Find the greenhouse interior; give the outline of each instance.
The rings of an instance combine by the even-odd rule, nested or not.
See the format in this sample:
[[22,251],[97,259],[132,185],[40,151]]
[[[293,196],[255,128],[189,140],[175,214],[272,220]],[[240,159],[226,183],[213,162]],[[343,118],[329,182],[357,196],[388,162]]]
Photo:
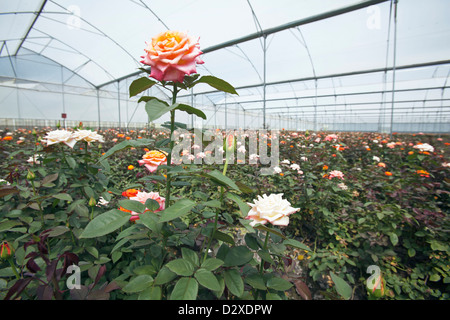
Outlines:
[[[182,95],[181,99],[207,112],[203,127],[222,128],[351,131],[406,132],[449,132],[448,79],[450,74],[447,12],[449,8],[446,1],[434,0],[425,4],[420,0],[404,1],[283,1],[282,5],[268,1],[228,1],[222,4],[212,1],[173,2],[168,5],[166,1],[124,1],[108,7],[88,1],[29,1],[6,1],[1,4],[0,89],[1,125],[12,127],[43,125],[65,120],[69,125],[83,121],[97,127],[137,128],[146,124],[145,110],[136,97],[129,98],[128,89],[131,82],[142,75],[140,59],[147,43],[154,34],[170,29],[185,30],[199,39],[205,63],[198,66],[198,73],[220,77],[234,86],[239,95],[224,94],[207,86],[200,86]],[[166,100],[168,95],[153,88],[149,94]],[[182,121],[193,123],[192,115]]]
[[[155,306],[171,316],[221,317],[231,315],[278,317],[303,310],[299,304],[283,304],[288,300],[450,300],[450,0],[88,0],[0,0],[0,300],[174,300],[173,304]],[[202,300],[194,305],[180,301]]]

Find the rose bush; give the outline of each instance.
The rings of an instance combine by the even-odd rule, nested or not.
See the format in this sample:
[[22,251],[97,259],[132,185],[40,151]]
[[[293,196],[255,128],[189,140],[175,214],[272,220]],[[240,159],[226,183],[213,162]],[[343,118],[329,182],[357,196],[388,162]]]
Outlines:
[[[162,81],[156,82],[145,76],[130,84],[130,96],[135,96],[155,85],[171,94],[170,102],[145,96],[140,97],[151,122],[170,112],[170,121],[162,125],[169,130],[143,128],[136,131],[102,130],[88,132],[80,125],[72,131],[49,128],[5,130],[1,136],[0,186],[0,241],[9,241],[1,253],[12,253],[0,266],[0,297],[7,299],[231,299],[434,299],[449,299],[449,230],[448,136],[438,139],[433,135],[387,135],[376,133],[340,133],[335,136],[327,132],[279,132],[281,162],[272,175],[262,174],[259,154],[246,155],[250,147],[247,141],[239,145],[235,135],[223,132],[225,163],[209,165],[187,164],[176,165],[171,158],[175,143],[171,138],[177,128],[186,127],[175,121],[175,111],[184,112],[205,119],[206,115],[200,110],[177,102],[178,93],[203,83],[231,94],[237,93],[229,83],[211,76],[189,75],[188,69],[172,70],[166,65],[164,71],[153,71]],[[382,290],[366,290],[367,266],[380,266]],[[72,265],[79,266],[82,278],[80,289],[66,287]],[[232,164],[231,155],[244,155],[249,164]],[[148,54],[146,62],[167,63],[161,57]],[[206,157],[205,140],[194,148]],[[336,179],[322,177],[330,167]],[[166,42],[175,46],[183,42],[175,38]],[[83,143],[77,144],[76,132]]]

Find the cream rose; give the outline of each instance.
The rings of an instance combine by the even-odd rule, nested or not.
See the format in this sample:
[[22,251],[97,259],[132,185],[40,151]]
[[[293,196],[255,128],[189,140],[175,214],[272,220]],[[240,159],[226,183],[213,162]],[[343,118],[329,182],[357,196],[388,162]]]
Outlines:
[[73,133],[73,137],[76,141],[80,141],[83,140],[89,143],[92,142],[99,142],[103,143],[105,141],[104,140],[103,136],[99,134],[95,131],[88,130],[84,130],[78,129],[77,131]]
[[265,193],[262,197],[258,195],[258,199],[253,200],[254,203],[247,203],[252,207],[248,214],[246,219],[254,220],[249,225],[254,226],[259,223],[261,224],[265,224],[269,222],[274,225],[285,226],[289,225],[289,215],[294,213],[300,210],[300,208],[293,208],[290,203],[290,202],[282,198],[283,194],[282,193],[278,194],[272,194],[268,197]]
[[70,148],[74,148],[73,147],[77,141],[74,138],[72,133],[66,130],[61,130],[57,130],[51,131],[47,133],[47,134],[43,139],[47,144],[47,146],[58,143],[63,143],[70,147]]
[[414,146],[413,148],[418,149],[423,152],[434,152],[434,147],[426,143],[422,144],[419,144]]

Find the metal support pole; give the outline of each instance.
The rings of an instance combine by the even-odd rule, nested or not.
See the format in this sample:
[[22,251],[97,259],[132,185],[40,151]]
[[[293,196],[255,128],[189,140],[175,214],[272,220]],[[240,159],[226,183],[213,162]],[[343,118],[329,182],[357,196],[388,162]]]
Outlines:
[[394,33],[393,54],[393,66],[392,73],[393,71],[392,90],[392,101],[391,110],[390,129],[390,136],[392,139],[393,129],[394,105],[395,85],[396,65],[396,51],[397,31],[397,8],[398,0],[393,0],[394,2]]
[[[62,103],[62,107],[64,115],[66,113],[65,106],[64,88],[63,68],[61,65],[61,85]],[[63,118],[63,126],[66,130],[66,118]]]
[[100,120],[101,122],[100,113],[100,104],[99,89],[97,89],[97,100],[98,116],[98,130],[100,130]]
[[267,129],[266,120],[266,54],[267,48],[266,43],[267,35],[264,35],[263,38],[263,129]]
[[117,89],[118,95],[118,113],[119,127],[119,131],[121,128],[121,116],[120,99],[120,81],[121,80],[117,81],[117,87],[118,91]]
[[224,101],[225,103],[225,130],[229,129],[228,128],[228,111],[227,113],[228,108],[226,99],[226,93],[224,93],[225,97]]

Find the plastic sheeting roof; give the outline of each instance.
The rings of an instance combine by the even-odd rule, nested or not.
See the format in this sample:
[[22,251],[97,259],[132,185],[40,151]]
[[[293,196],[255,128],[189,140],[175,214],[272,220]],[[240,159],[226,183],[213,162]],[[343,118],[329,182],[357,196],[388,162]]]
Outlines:
[[[255,85],[267,84],[263,98],[261,87],[228,101],[242,104],[244,109],[261,110],[261,100],[273,101],[266,109],[278,112],[301,96],[309,97],[304,105],[317,105],[317,95],[322,95],[322,102],[340,106],[335,96],[349,92],[384,92],[432,87],[446,89],[450,72],[450,19],[450,1],[442,0],[357,1],[353,0],[227,0],[112,0],[108,1],[34,0],[4,1],[0,1],[0,76],[19,79],[43,80],[48,83],[70,83],[82,86],[98,88],[134,73],[142,66],[139,62],[146,42],[153,36],[168,29],[187,31],[191,36],[199,36],[205,64],[198,67],[198,73],[215,75],[226,80],[237,87],[250,89]],[[75,75],[63,75],[57,70],[45,69],[46,61],[57,63],[71,71]],[[383,73],[397,68],[397,85],[394,89],[392,74]],[[37,62],[43,66],[40,70],[26,67],[30,62]],[[12,63],[11,57],[21,58],[23,65]],[[447,91],[440,96],[441,102],[449,96]],[[423,97],[423,92],[413,99],[420,101]],[[351,95],[344,103],[351,105]],[[252,106],[252,102],[258,94],[257,102]],[[344,77],[353,74],[360,75],[355,77]],[[317,80],[322,81],[317,88]]]

